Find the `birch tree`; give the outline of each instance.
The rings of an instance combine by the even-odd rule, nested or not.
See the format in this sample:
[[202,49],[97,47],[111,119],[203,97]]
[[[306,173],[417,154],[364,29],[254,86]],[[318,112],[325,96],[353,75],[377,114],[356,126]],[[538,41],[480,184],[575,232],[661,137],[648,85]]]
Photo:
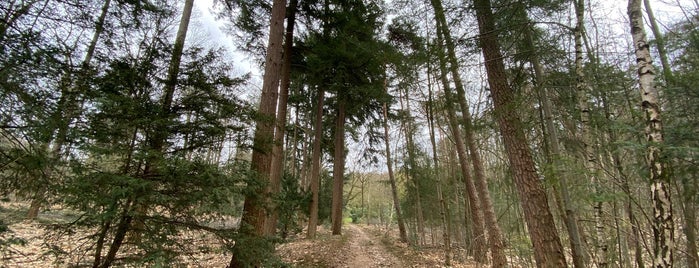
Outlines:
[[641,97],[641,106],[645,113],[645,130],[647,145],[646,158],[650,176],[650,189],[653,212],[652,226],[654,239],[653,250],[653,267],[673,267],[674,239],[674,228],[671,193],[671,179],[667,173],[665,161],[662,157],[663,133],[663,124],[661,118],[661,106],[659,98],[659,93],[654,81],[655,77],[655,69],[653,65],[648,42],[646,36],[641,6],[641,0],[629,0],[627,12],[630,22],[630,32],[632,36],[634,53],[636,58],[636,66]]

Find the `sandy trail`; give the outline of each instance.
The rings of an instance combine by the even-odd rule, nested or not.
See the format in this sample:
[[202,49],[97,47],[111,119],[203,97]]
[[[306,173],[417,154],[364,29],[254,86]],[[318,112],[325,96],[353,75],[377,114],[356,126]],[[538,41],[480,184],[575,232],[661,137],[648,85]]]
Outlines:
[[370,267],[374,268],[379,267],[402,267],[402,264],[400,260],[386,249],[381,243],[380,238],[371,236],[362,228],[354,224],[348,224],[346,230],[350,232],[350,238],[347,245],[347,258],[351,260],[347,263],[348,267]]

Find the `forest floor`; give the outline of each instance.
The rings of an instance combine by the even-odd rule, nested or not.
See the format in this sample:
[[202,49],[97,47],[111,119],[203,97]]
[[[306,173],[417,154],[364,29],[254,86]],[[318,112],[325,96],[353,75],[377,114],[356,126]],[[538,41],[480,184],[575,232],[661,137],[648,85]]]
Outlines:
[[[354,224],[348,223],[343,226],[343,235],[333,236],[328,228],[320,226],[315,240],[305,239],[305,232],[291,237],[277,247],[277,253],[282,261],[292,267],[324,267],[341,268],[358,267],[367,268],[390,267],[444,267],[444,252],[441,248],[429,247],[418,249],[399,242],[396,234],[376,225]],[[0,235],[0,267],[71,267],[75,265],[85,265],[91,258],[88,242],[81,231],[57,235],[51,226],[55,223],[65,222],[66,219],[76,217],[70,211],[58,209],[42,212],[37,220],[33,222],[21,220],[26,210],[26,204],[10,204],[2,202],[0,206],[0,218],[8,225],[10,232]],[[196,249],[187,256],[182,256],[176,266],[181,267],[225,267],[230,257],[222,251],[196,253]],[[199,245],[210,245],[221,242],[209,235],[197,233],[181,235],[182,242],[195,248]],[[453,261],[449,267],[462,268],[479,267],[468,261]],[[10,238],[21,238],[25,244],[3,245]],[[130,251],[127,246],[123,251]]]
[[279,246],[277,252],[284,262],[288,263],[295,267],[328,267],[337,268],[364,267],[368,268],[391,267],[445,267],[466,268],[479,267],[470,262],[453,261],[449,267],[444,265],[444,251],[440,248],[429,248],[417,249],[400,242],[395,234],[375,225],[353,224],[344,224],[342,236],[333,236],[327,228],[320,227],[317,239],[311,240],[300,238],[294,239]]

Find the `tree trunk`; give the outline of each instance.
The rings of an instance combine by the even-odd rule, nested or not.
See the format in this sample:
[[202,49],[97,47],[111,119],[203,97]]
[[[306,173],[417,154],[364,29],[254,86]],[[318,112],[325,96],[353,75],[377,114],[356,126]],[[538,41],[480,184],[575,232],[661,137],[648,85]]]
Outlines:
[[[450,88],[447,78],[447,64],[442,43],[443,37],[442,31],[438,29],[437,33],[438,39],[438,53],[440,69],[440,79],[443,85],[446,100],[445,103],[449,128],[452,134],[456,148],[457,156],[462,174],[462,178],[466,189],[468,200],[468,206],[470,209],[472,225],[473,256],[476,261],[484,264],[487,260],[487,252],[484,225],[478,194],[474,183],[471,174],[470,166],[467,159],[467,154],[453,103],[456,101]],[[433,4],[436,10],[440,8],[441,4]]]
[[[65,85],[61,87],[61,96],[58,102],[58,106],[51,116],[52,121],[57,122],[56,134],[46,142],[48,143],[53,142],[53,147],[51,150],[51,157],[56,160],[60,159],[62,155],[63,147],[67,139],[69,126],[72,120],[78,116],[76,109],[77,104],[76,89],[74,85]],[[104,30],[104,23],[110,6],[111,0],[106,0],[102,7],[100,15],[95,23],[95,31],[89,44],[86,54],[81,63],[78,83],[84,83],[85,77],[85,72],[87,72],[100,36]],[[42,186],[37,192],[33,198],[26,218],[31,221],[37,218],[43,204],[46,198],[45,191]],[[9,26],[20,16],[24,15],[29,11],[30,7],[38,1],[25,3],[10,19],[6,25]],[[6,28],[4,25],[0,27],[0,42],[2,42]],[[50,179],[53,173],[53,167],[49,167],[44,173]],[[69,79],[67,74],[63,79]],[[81,86],[77,86],[78,91]]]
[[479,39],[482,49],[497,120],[504,143],[520,197],[527,225],[531,238],[538,267],[567,267],[562,245],[558,236],[553,218],[548,205],[547,195],[537,173],[531,152],[524,134],[521,120],[515,107],[514,93],[507,81],[505,68],[497,37],[497,33],[489,0],[475,0],[474,5],[477,16],[480,34]]
[[[585,267],[585,253],[577,221],[577,212],[573,206],[569,191],[568,181],[569,175],[562,169],[563,165],[560,161],[562,156],[559,142],[558,131],[554,124],[554,118],[552,109],[551,98],[549,94],[549,90],[545,85],[545,76],[537,52],[531,53],[530,62],[534,68],[535,78],[535,87],[541,94],[541,104],[545,127],[547,134],[548,142],[547,142],[550,153],[549,163],[552,167],[552,175],[559,183],[558,187],[561,197],[561,201],[564,211],[564,222],[569,236],[572,255],[573,266],[577,268],[581,268]],[[531,49],[535,49],[535,44],[531,33],[531,29],[528,24],[524,30],[526,41]]]
[[345,101],[338,95],[337,114],[335,121],[334,157],[333,166],[333,186],[331,215],[332,223],[332,235],[341,235],[342,222],[343,198],[344,173],[345,133],[345,118],[346,116]]
[[[405,132],[407,159],[407,168],[408,180],[411,181],[415,188],[416,198],[416,206],[417,224],[420,241],[419,245],[426,245],[426,240],[425,221],[424,219],[421,189],[418,179],[417,173],[415,171],[416,166],[415,145],[413,141],[413,137],[414,133],[412,125],[412,121],[410,103],[407,92],[404,92],[404,94],[400,94],[401,109],[407,114],[402,123]],[[405,99],[405,107],[403,107],[404,101]]]
[[[153,131],[147,139],[150,152],[146,160],[142,178],[152,178],[157,176],[158,172],[158,158],[162,157],[166,144],[169,133],[166,124],[170,118],[172,113],[172,104],[178,80],[178,75],[186,37],[193,6],[193,0],[187,0],[185,2],[173,49],[173,53],[170,60],[166,79],[161,100],[161,108],[158,112],[158,120],[154,123]],[[143,217],[147,212],[149,204],[134,201],[134,205],[133,224],[132,230],[134,234],[133,239],[135,239],[134,243],[138,244],[140,240],[140,233],[145,229],[145,225]]]
[[[280,187],[284,169],[283,165],[284,155],[284,141],[287,119],[287,107],[290,83],[291,60],[295,19],[298,0],[291,0],[289,4],[284,46],[283,59],[283,63],[281,73],[281,84],[278,105],[276,120],[275,119],[276,130],[274,134],[274,146],[272,152],[272,156],[270,176],[270,193],[275,194],[280,192]],[[266,223],[266,234],[271,235],[275,235],[279,212],[275,205]]]
[[[686,247],[687,255],[687,264],[688,268],[695,268],[699,267],[699,255],[697,251],[696,226],[696,212],[694,204],[696,204],[696,180],[690,177],[682,181],[682,191],[679,191],[680,197],[684,202],[684,208],[683,210],[685,226],[684,230],[687,238]],[[665,39],[660,30],[649,0],[644,0],[644,5],[653,34],[655,38],[655,42],[661,63],[663,74],[667,87],[674,87],[676,84],[669,60],[667,50],[665,46]]]
[[699,267],[699,257],[697,253],[697,247],[696,243],[697,239],[696,230],[696,216],[697,188],[697,179],[695,175],[694,177],[690,177],[683,181],[683,190],[684,208],[683,210],[685,226],[684,231],[686,235],[687,244],[686,248],[687,254],[687,268],[694,268]]
[[641,105],[645,111],[647,147],[647,160],[650,176],[650,186],[653,211],[654,258],[653,267],[673,267],[674,239],[674,229],[670,183],[670,179],[665,168],[666,162],[661,158],[662,152],[660,145],[664,144],[663,137],[663,125],[661,119],[661,109],[658,97],[658,91],[654,83],[655,73],[644,28],[641,7],[641,0],[630,0],[628,4],[628,14],[630,21],[630,30],[633,40],[633,47],[635,52],[641,97]]
[[123,211],[120,217],[120,220],[116,227],[116,231],[113,239],[107,254],[104,259],[98,267],[101,268],[105,268],[110,267],[112,263],[115,259],[118,251],[122,245],[127,233],[130,229],[131,224],[133,219],[132,214],[133,211],[131,201],[129,201]]
[[398,223],[400,239],[401,242],[406,243],[408,242],[407,234],[404,219],[401,210],[400,205],[400,201],[398,196],[398,192],[394,175],[391,156],[390,145],[388,119],[388,108],[386,102],[383,105],[383,122],[385,143],[386,157],[387,166],[392,197]]
[[[278,89],[282,62],[284,27],[284,19],[286,11],[286,0],[274,0],[272,6],[269,35],[260,103],[259,112],[262,117],[256,123],[253,146],[251,169],[263,183],[269,182],[271,167],[271,151],[273,142],[274,122]],[[257,188],[247,192],[245,198],[243,215],[241,221],[241,235],[254,238],[264,235],[266,217],[265,212],[265,203],[268,199],[265,195],[266,189]],[[233,249],[233,255],[229,264],[230,268],[239,267],[246,267],[261,262],[260,256],[255,260],[242,260],[238,258],[245,245],[237,244]]]
[[471,114],[467,103],[465,91],[458,69],[458,64],[454,49],[454,45],[442,10],[440,17],[440,21],[439,25],[445,41],[448,54],[448,59],[450,63],[450,69],[457,93],[459,105],[462,113],[463,125],[465,139],[470,155],[474,173],[474,180],[483,214],[488,236],[488,243],[490,247],[492,260],[492,267],[505,267],[507,264],[505,253],[505,244],[502,232],[499,226],[489,191],[487,180],[485,176],[481,158],[473,131]]
[[321,89],[318,90],[318,97],[314,130],[314,136],[312,154],[312,164],[310,178],[310,187],[312,195],[312,199],[310,205],[310,212],[307,233],[307,238],[315,238],[318,221],[319,184],[320,170],[321,145],[323,130],[322,132],[323,120],[323,109],[324,91]]
[[437,147],[435,131],[434,104],[431,80],[430,76],[431,70],[429,63],[428,65],[427,78],[428,88],[427,117],[429,127],[430,141],[432,148],[432,156],[434,172],[434,177],[436,178],[437,194],[440,206],[440,214],[443,227],[443,235],[445,251],[444,260],[445,266],[451,266],[451,233],[452,231],[449,213],[449,208],[444,198],[442,188],[442,182],[440,169],[437,151]]
[[[588,85],[586,81],[583,66],[583,47],[582,40],[584,25],[584,0],[576,0],[575,5],[576,21],[576,25],[574,33],[575,45],[575,61],[576,89],[581,117],[580,139],[582,142],[583,147],[584,165],[587,171],[587,176],[594,189],[596,195],[601,195],[599,175],[596,169],[596,164],[597,160],[592,146],[592,140],[590,116],[590,110],[588,102],[589,98]],[[607,255],[608,248],[605,235],[602,216],[603,212],[603,203],[599,201],[595,201],[593,209],[594,211],[596,256],[595,260],[597,267],[608,267]]]

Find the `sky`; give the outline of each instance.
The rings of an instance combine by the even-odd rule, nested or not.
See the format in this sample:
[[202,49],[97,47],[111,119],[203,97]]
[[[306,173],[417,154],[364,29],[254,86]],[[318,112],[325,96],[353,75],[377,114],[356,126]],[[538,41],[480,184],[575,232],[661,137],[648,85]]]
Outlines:
[[233,37],[226,34],[222,29],[224,25],[224,21],[217,20],[215,16],[212,12],[214,0],[198,0],[194,2],[194,27],[201,30],[203,35],[202,38],[206,37],[212,46],[221,46],[226,48],[231,55],[237,66],[242,72],[252,72],[254,76],[260,76],[260,70],[246,55],[238,51],[233,41]]

